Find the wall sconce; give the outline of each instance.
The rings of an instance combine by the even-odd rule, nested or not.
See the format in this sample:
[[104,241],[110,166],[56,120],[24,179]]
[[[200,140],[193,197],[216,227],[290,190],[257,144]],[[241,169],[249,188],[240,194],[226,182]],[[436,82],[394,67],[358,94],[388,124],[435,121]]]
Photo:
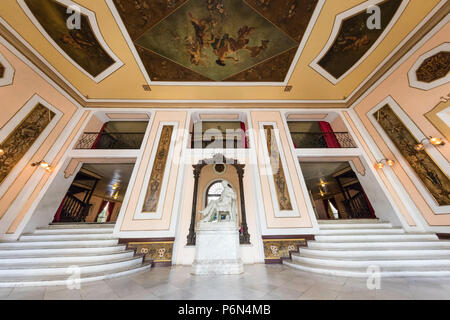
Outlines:
[[4,149],[0,148],[0,156],[3,156],[5,153]]
[[42,160],[38,162],[36,162],[31,164],[32,167],[40,166],[41,168],[45,169],[47,173],[52,173],[53,171],[53,169],[46,161]]
[[423,142],[426,141],[435,146],[440,146],[445,145],[445,143],[442,138],[432,137],[430,135],[430,138],[426,138],[422,139],[419,143],[414,146],[415,150],[417,151],[421,151],[425,149],[425,146]]
[[387,159],[383,159],[379,161],[375,164],[375,168],[379,169],[383,169],[385,165],[385,164],[391,167],[395,165],[395,161],[393,160]]

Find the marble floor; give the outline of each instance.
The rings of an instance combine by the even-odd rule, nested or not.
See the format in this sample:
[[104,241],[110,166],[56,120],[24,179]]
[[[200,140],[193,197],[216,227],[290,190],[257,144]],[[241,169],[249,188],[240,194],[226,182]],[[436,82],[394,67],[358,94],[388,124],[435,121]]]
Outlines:
[[245,266],[245,274],[238,276],[191,276],[190,267],[154,268],[148,271],[130,276],[92,283],[82,284],[80,289],[69,290],[65,287],[7,288],[0,288],[0,300],[23,300],[27,299],[38,300],[107,300],[112,299],[135,300],[170,300],[174,299],[187,300],[273,300],[277,299],[290,300],[304,299],[311,300],[321,300],[392,299],[398,300],[421,299],[435,300],[450,299],[450,278],[391,278],[381,279],[381,289],[368,290],[366,279],[336,277],[326,276],[294,270],[282,265],[259,265]]

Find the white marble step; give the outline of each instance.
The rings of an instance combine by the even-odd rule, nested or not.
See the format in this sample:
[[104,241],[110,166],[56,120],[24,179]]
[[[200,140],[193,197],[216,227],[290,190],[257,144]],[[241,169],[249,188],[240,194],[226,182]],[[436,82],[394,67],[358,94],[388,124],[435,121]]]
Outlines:
[[396,234],[392,235],[380,234],[370,235],[318,235],[314,238],[318,242],[331,242],[335,243],[340,242],[360,242],[383,241],[413,241],[434,240],[438,240],[438,237],[434,234]]
[[125,245],[117,245],[115,246],[104,246],[82,247],[45,248],[16,249],[4,249],[0,250],[0,258],[15,257],[33,257],[37,256],[42,257],[53,257],[73,255],[94,255],[111,254],[125,251],[126,247]]
[[422,259],[440,259],[445,258],[450,259],[450,248],[446,250],[436,249],[415,249],[405,250],[401,249],[397,250],[336,250],[301,248],[299,253],[293,253],[293,255],[297,255],[305,257],[327,258],[342,259],[364,259],[368,260],[373,259],[388,259],[399,260],[407,258]]
[[[29,266],[15,267],[12,269],[0,266],[0,281],[4,279],[15,277],[16,278],[20,277],[25,281],[27,277],[42,276],[59,276],[70,275],[68,265],[64,266],[30,267]],[[119,269],[142,265],[143,257],[133,257],[112,262],[100,263],[95,263],[87,265],[80,265],[79,269],[82,275],[87,275],[94,273],[113,271]]]
[[114,230],[114,228],[75,228],[77,229],[71,228],[45,228],[41,229],[37,229],[31,234],[36,235],[51,235],[72,234],[77,234],[81,235],[88,234],[105,234],[107,233],[112,234]]
[[341,219],[337,220],[318,220],[319,225],[324,225],[337,224],[342,225],[342,224],[346,225],[353,224],[370,224],[387,223],[389,223],[385,221],[381,221],[378,219]]
[[0,268],[17,268],[29,267],[31,268],[36,267],[64,265],[66,266],[71,265],[79,265],[97,263],[108,263],[131,258],[134,256],[134,251],[124,251],[118,253],[97,255],[68,255],[56,257],[44,257],[39,255],[32,257],[16,257],[0,258]]
[[339,242],[341,243],[326,242],[308,241],[308,247],[311,249],[319,248],[320,249],[356,249],[360,250],[377,249],[381,250],[410,249],[450,249],[450,241],[445,241],[429,240],[427,241],[402,241],[392,242],[384,241],[362,242]]
[[37,234],[38,235],[32,234],[28,234],[22,235],[18,240],[22,242],[35,241],[41,241],[74,240],[96,240],[113,239],[114,237],[112,233],[105,233],[107,234],[99,233],[93,234],[52,234],[48,235],[44,234],[45,235]]
[[50,248],[55,247],[59,248],[76,247],[87,247],[110,246],[114,246],[118,244],[118,239],[107,239],[103,240],[82,240],[64,241],[60,240],[56,241],[29,241],[7,242],[0,242],[0,250],[4,249],[27,248]]
[[[6,279],[0,279],[0,288],[11,287],[29,287],[52,286],[65,286],[73,284],[66,274],[65,276],[41,276],[29,277],[25,279],[21,277],[13,277]],[[92,273],[88,275],[82,274],[79,282],[80,284],[121,277],[149,270],[151,267],[151,263],[145,263],[141,265],[121,268],[115,270],[96,273]]]
[[400,228],[378,228],[376,229],[321,229],[318,234],[319,235],[374,235],[395,234],[405,234],[404,230]]
[[109,229],[114,228],[115,224],[116,223],[102,223],[104,224],[96,223],[58,223],[54,224],[51,224],[46,227],[42,227],[37,229],[84,229],[88,228],[99,229],[105,228]]
[[339,229],[381,229],[392,228],[393,226],[389,223],[363,223],[343,224],[339,224],[336,223],[332,224],[319,224],[319,226],[320,230]]
[[[290,260],[283,260],[283,264],[302,271],[311,272],[327,275],[349,277],[359,277],[368,278],[369,274],[373,276],[373,272],[368,272],[367,268],[354,269],[322,267],[316,265],[312,265],[304,263],[300,263]],[[404,269],[388,268],[382,268],[379,275],[382,277],[446,277],[450,276],[450,270],[445,270],[441,268],[425,267],[417,267],[413,268]]]
[[436,267],[443,268],[450,271],[450,259],[415,259],[393,260],[353,260],[330,258],[303,257],[298,255],[292,255],[292,260],[301,263],[305,263],[322,267],[358,268],[367,268],[375,265],[382,268],[389,267],[407,269],[413,267]]

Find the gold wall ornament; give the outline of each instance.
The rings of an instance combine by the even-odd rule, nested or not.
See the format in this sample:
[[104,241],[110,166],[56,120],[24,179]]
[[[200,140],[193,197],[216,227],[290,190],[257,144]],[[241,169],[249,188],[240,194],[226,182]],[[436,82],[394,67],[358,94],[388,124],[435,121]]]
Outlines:
[[156,240],[149,239],[143,241],[129,242],[126,249],[134,249],[136,253],[144,256],[144,261],[149,261],[150,259],[154,263],[159,264],[170,265],[172,261],[174,240],[170,239],[166,239]]
[[0,145],[0,147],[4,152],[3,156],[0,157],[0,184],[4,181],[8,175],[27,152],[50,123],[55,116],[55,113],[51,111],[47,108],[40,104],[38,104],[10,134]]
[[442,51],[430,57],[425,60],[416,71],[417,79],[419,81],[427,83],[431,83],[444,77],[450,72],[450,51]]
[[288,187],[285,176],[278,145],[274,135],[274,127],[271,125],[264,125],[264,131],[266,135],[267,147],[270,159],[270,163],[272,170],[272,176],[276,191],[279,207],[280,210],[284,210],[289,211],[293,210],[291,201],[288,190]]
[[380,125],[412,168],[439,205],[439,206],[450,205],[450,182],[449,178],[433,160],[425,150],[417,150],[416,147],[420,142],[415,138],[404,124],[395,113],[389,105],[386,105],[373,114],[376,120]]
[[161,193],[163,177],[164,177],[165,169],[168,158],[169,153],[171,146],[171,141],[174,129],[174,125],[164,125],[162,129],[159,144],[157,148],[156,154],[153,165],[152,171],[149,182],[146,195],[144,201],[142,212],[148,212],[152,213],[157,211],[160,193]]
[[291,236],[280,237],[274,236],[276,237],[263,237],[263,243],[265,259],[265,263],[281,263],[281,258],[290,258],[290,254],[294,252],[298,252],[299,247],[303,247],[307,245],[307,238],[303,237]]

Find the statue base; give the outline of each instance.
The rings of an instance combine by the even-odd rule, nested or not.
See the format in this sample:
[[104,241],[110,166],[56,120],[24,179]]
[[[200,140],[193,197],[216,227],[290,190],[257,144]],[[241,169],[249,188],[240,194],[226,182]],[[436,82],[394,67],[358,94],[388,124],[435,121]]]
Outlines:
[[196,233],[196,254],[191,273],[195,275],[235,275],[244,273],[244,269],[240,254],[239,229],[234,222],[216,222],[212,223],[199,223]]

